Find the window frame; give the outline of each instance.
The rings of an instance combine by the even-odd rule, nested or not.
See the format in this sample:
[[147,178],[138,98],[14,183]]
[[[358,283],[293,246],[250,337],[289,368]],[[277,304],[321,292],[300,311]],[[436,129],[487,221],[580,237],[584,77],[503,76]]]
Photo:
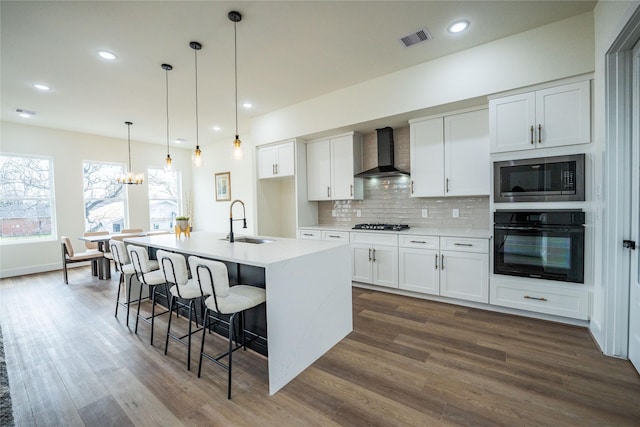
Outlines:
[[[82,171],[82,198],[83,220],[84,224],[83,227],[85,232],[92,231],[87,229],[86,205],[88,200],[102,200],[117,199],[115,198],[91,198],[89,199],[85,198],[85,189],[84,185],[85,179],[85,164],[89,163],[92,164],[97,164],[115,166],[121,167],[121,171],[113,177],[114,182],[118,176],[127,172],[127,167],[125,163],[119,162],[114,162],[95,160],[83,160],[81,165]],[[129,212],[128,193],[127,189],[123,189],[122,195],[123,209],[123,222],[122,229],[129,228]],[[106,230],[111,233],[115,231],[112,230]],[[127,184],[119,184],[118,185],[124,186]]]
[[175,201],[177,206],[177,211],[176,216],[184,215],[184,209],[183,205],[184,201],[182,196],[183,186],[183,182],[182,171],[179,169],[174,169],[170,172],[176,174],[176,185],[177,187],[176,192],[177,198],[173,199],[165,198],[151,198],[151,189],[152,185],[151,177],[152,175],[151,170],[156,171],[160,174],[167,172],[161,167],[148,166],[146,171],[147,175],[147,190],[148,208],[149,216],[148,214],[149,228],[151,231],[158,230],[166,230],[173,231],[173,227],[175,226],[175,217],[172,218],[169,227],[165,229],[163,228],[154,229],[152,213],[152,207],[151,205],[152,201]]
[[[51,231],[50,236],[44,237],[40,237],[32,236],[14,239],[5,240],[0,236],[0,246],[4,246],[57,241],[58,239],[56,208],[55,176],[54,161],[53,156],[22,153],[4,152],[0,152],[0,157],[11,157],[35,159],[46,160],[49,164],[49,197],[46,198],[22,197],[18,200],[48,200],[50,205],[50,211]],[[2,196],[3,200],[15,200],[15,198],[6,198]]]

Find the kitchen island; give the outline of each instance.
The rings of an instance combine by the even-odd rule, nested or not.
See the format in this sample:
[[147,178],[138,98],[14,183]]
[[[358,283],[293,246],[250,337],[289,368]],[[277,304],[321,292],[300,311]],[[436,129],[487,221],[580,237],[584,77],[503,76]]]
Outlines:
[[[283,238],[260,238],[255,240],[267,240],[266,244],[240,242],[242,236],[237,236],[234,244],[225,239],[225,234],[206,232],[193,232],[190,237],[166,235],[127,238],[124,242],[147,247],[151,250],[160,249],[222,261],[230,265],[237,265],[237,271],[230,270],[230,276],[235,275],[239,282],[266,287],[266,328],[268,352],[268,363],[269,391],[272,395],[285,385],[352,331],[351,257],[349,245],[343,242],[314,241]],[[249,273],[246,278],[242,272],[245,267]],[[265,283],[251,283],[255,280]]]

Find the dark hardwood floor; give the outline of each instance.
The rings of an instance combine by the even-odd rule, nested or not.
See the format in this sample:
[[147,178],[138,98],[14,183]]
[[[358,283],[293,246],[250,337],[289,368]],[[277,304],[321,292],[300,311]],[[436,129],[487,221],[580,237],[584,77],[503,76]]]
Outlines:
[[[234,353],[233,400],[226,400],[226,372],[210,362],[204,362],[202,379],[196,378],[200,332],[195,339],[191,373],[186,370],[186,348],[171,342],[168,355],[164,356],[165,315],[157,320],[154,346],[149,346],[149,327],[141,323],[138,335],[125,325],[125,311],[114,318],[117,272],[109,282],[92,278],[88,267],[70,269],[69,285],[64,285],[61,271],[1,280],[0,285],[0,316],[16,426],[125,426],[129,425],[290,426],[372,425],[377,426],[418,425],[640,426],[640,377],[628,361],[602,356],[587,329],[353,288],[354,332],[272,397],[267,394],[267,359],[251,351]],[[209,345],[225,346],[224,339],[208,339]],[[182,317],[173,324],[185,328],[186,322]]]

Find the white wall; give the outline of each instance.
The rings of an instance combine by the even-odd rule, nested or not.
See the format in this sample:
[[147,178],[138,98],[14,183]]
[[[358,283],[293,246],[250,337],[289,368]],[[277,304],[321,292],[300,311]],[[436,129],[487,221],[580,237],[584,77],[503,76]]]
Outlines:
[[[256,178],[255,167],[255,150],[249,135],[241,135],[244,158],[240,161],[233,159],[233,147],[232,140],[219,141],[211,144],[201,145],[204,158],[204,165],[200,168],[192,169],[193,193],[195,202],[193,223],[194,231],[207,231],[229,233],[229,217],[230,201],[216,201],[214,178],[216,173],[230,172],[231,190],[231,200],[240,199],[245,203],[247,219],[247,230],[242,229],[242,222],[234,222],[234,234],[255,234],[257,209],[254,199]],[[242,218],[242,209],[240,205],[236,204],[233,211],[234,218]]]
[[604,245],[604,235],[603,231],[607,215],[604,209],[604,203],[606,199],[605,188],[605,153],[607,149],[605,120],[606,114],[605,110],[606,100],[605,58],[608,50],[632,14],[640,5],[640,1],[599,1],[594,11],[595,45],[594,54],[595,61],[594,88],[594,174],[596,201],[596,218],[595,255],[595,283],[593,299],[593,315],[590,325],[591,333],[604,351],[612,351],[606,349],[606,332],[605,328],[606,312],[611,309],[607,299],[607,281],[603,279],[603,265],[602,260],[606,258],[603,253]]
[[[49,156],[53,157],[55,201],[55,214],[57,225],[57,235],[55,240],[46,242],[0,245],[0,277],[6,277],[61,268],[61,251],[58,236],[66,235],[72,239],[72,243],[77,250],[83,250],[84,243],[76,238],[84,233],[84,211],[82,173],[82,162],[86,160],[127,163],[128,159],[126,133],[126,127],[123,122],[123,139],[117,139],[19,124],[11,122],[1,122],[0,137],[0,150],[4,153],[28,154]],[[166,146],[131,141],[132,170],[146,173],[147,167],[162,167],[166,156]],[[129,220],[127,226],[149,230],[149,217],[147,184],[136,186],[128,186]],[[191,188],[190,151],[171,147],[171,153],[176,168],[182,171],[183,181],[183,190],[188,192]],[[132,127],[132,136],[135,137],[135,123]]]
[[256,145],[297,137],[302,137],[315,133],[468,99],[590,72],[594,70],[593,43],[593,13],[587,13],[415,66],[306,101],[256,118],[251,123]]

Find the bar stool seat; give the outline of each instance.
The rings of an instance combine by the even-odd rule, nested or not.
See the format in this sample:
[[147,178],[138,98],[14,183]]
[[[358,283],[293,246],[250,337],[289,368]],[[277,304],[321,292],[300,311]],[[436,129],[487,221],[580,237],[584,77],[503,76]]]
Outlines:
[[[154,331],[154,318],[170,311],[166,310],[159,313],[155,313],[157,287],[162,284],[165,289],[165,293],[160,295],[169,299],[166,289],[166,282],[164,272],[160,269],[151,269],[155,265],[148,259],[147,249],[143,247],[130,244],[127,248],[133,265],[136,277],[140,284],[140,288],[136,318],[136,323],[134,332],[137,334],[138,326],[140,319],[151,325],[150,341],[150,345],[153,345]],[[152,309],[151,316],[146,316],[140,315],[140,309],[142,301],[142,291],[144,286],[149,287],[149,296],[152,302]]]
[[[200,298],[200,305],[202,308],[202,299],[206,296],[211,295],[210,291],[206,293],[203,290],[197,280],[189,279],[186,259],[184,255],[174,253],[162,250],[157,250],[156,255],[159,261],[161,269],[164,273],[167,286],[170,286],[169,291],[169,310],[170,312],[165,343],[165,356],[168,350],[169,337],[187,347],[187,369],[190,370],[191,354],[191,337],[194,333],[199,332],[197,314],[195,311],[195,302]],[[172,313],[175,306],[176,316],[178,316],[180,307],[188,309],[189,314],[188,323],[188,332],[183,335],[176,335],[171,333],[172,317]],[[192,326],[192,320],[195,320],[196,326],[195,331]]]
[[[218,261],[204,259],[193,256],[189,258],[189,263],[192,267],[192,273],[203,288],[212,287],[212,295],[205,299],[205,309],[202,342],[199,363],[198,378],[201,374],[203,356],[228,371],[228,399],[231,399],[232,359],[233,352],[241,348],[246,349],[246,334],[256,335],[244,328],[245,323],[244,318],[245,311],[266,302],[266,290],[258,287],[243,285],[229,286],[228,271],[226,265]],[[224,321],[218,316],[214,316],[215,313],[222,315],[229,315],[228,328],[228,350],[215,356],[205,353],[204,348],[207,328],[211,326],[210,320],[213,319],[215,323]],[[240,344],[237,343],[238,339],[234,335],[235,321],[240,314]],[[228,357],[227,365],[219,360]],[[235,338],[236,346],[233,344]]]

